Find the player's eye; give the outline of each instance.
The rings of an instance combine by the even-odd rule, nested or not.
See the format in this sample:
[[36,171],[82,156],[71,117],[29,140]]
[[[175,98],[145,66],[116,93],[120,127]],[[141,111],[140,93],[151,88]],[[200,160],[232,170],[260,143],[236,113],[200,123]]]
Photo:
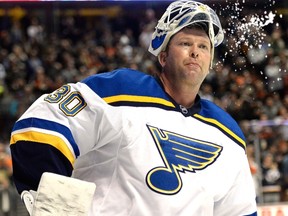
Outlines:
[[198,46],[202,49],[208,50],[210,48],[208,46],[204,44],[200,44],[200,46]]
[[192,44],[188,42],[180,42],[180,45],[183,46],[191,46]]

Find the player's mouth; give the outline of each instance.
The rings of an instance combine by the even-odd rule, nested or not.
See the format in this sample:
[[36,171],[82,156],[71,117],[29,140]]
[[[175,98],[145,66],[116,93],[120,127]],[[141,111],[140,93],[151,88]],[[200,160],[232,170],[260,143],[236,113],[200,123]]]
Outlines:
[[192,69],[196,69],[200,68],[200,65],[197,63],[193,62],[189,62],[185,64],[186,67],[187,65],[187,67]]

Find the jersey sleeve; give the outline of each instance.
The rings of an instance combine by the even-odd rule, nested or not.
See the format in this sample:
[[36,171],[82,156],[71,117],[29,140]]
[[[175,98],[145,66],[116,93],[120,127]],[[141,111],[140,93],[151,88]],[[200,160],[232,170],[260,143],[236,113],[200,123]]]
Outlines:
[[248,160],[246,156],[243,151],[242,157],[237,158],[236,164],[233,161],[231,164],[232,167],[234,165],[236,170],[238,170],[236,176],[232,175],[226,177],[229,178],[235,178],[230,181],[234,183],[231,185],[230,190],[225,193],[225,196],[215,202],[214,211],[214,215],[224,216],[229,215],[256,216],[257,214],[256,196],[256,192],[254,188],[254,183],[250,172]]
[[36,190],[40,179],[43,172],[51,172],[67,176],[71,176],[75,160],[95,148],[99,148],[109,142],[109,139],[117,139],[120,133],[121,122],[117,124],[116,112],[85,84],[80,82],[75,84],[67,84],[56,90],[50,94],[43,95],[36,101],[32,105],[20,118],[15,124],[11,135],[10,146],[13,163],[13,176],[18,192],[31,189]]

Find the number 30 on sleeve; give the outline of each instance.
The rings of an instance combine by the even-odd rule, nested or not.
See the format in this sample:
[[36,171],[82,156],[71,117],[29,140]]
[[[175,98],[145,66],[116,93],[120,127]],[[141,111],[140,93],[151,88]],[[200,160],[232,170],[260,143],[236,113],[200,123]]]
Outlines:
[[70,116],[74,116],[82,110],[87,105],[80,92],[76,91],[71,91],[71,89],[69,85],[63,85],[63,86],[56,90],[52,93],[45,97],[44,100],[50,103],[57,103],[59,104],[59,108],[65,115]]

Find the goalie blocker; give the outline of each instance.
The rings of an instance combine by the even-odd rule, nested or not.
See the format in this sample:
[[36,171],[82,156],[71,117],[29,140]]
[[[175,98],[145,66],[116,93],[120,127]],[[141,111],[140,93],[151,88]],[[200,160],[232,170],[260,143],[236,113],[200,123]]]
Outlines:
[[30,215],[31,216],[53,216],[57,215],[62,216],[87,216],[89,212],[92,202],[93,197],[96,187],[94,183],[89,182],[48,172],[46,172],[42,175],[37,191],[22,191],[21,197]]

